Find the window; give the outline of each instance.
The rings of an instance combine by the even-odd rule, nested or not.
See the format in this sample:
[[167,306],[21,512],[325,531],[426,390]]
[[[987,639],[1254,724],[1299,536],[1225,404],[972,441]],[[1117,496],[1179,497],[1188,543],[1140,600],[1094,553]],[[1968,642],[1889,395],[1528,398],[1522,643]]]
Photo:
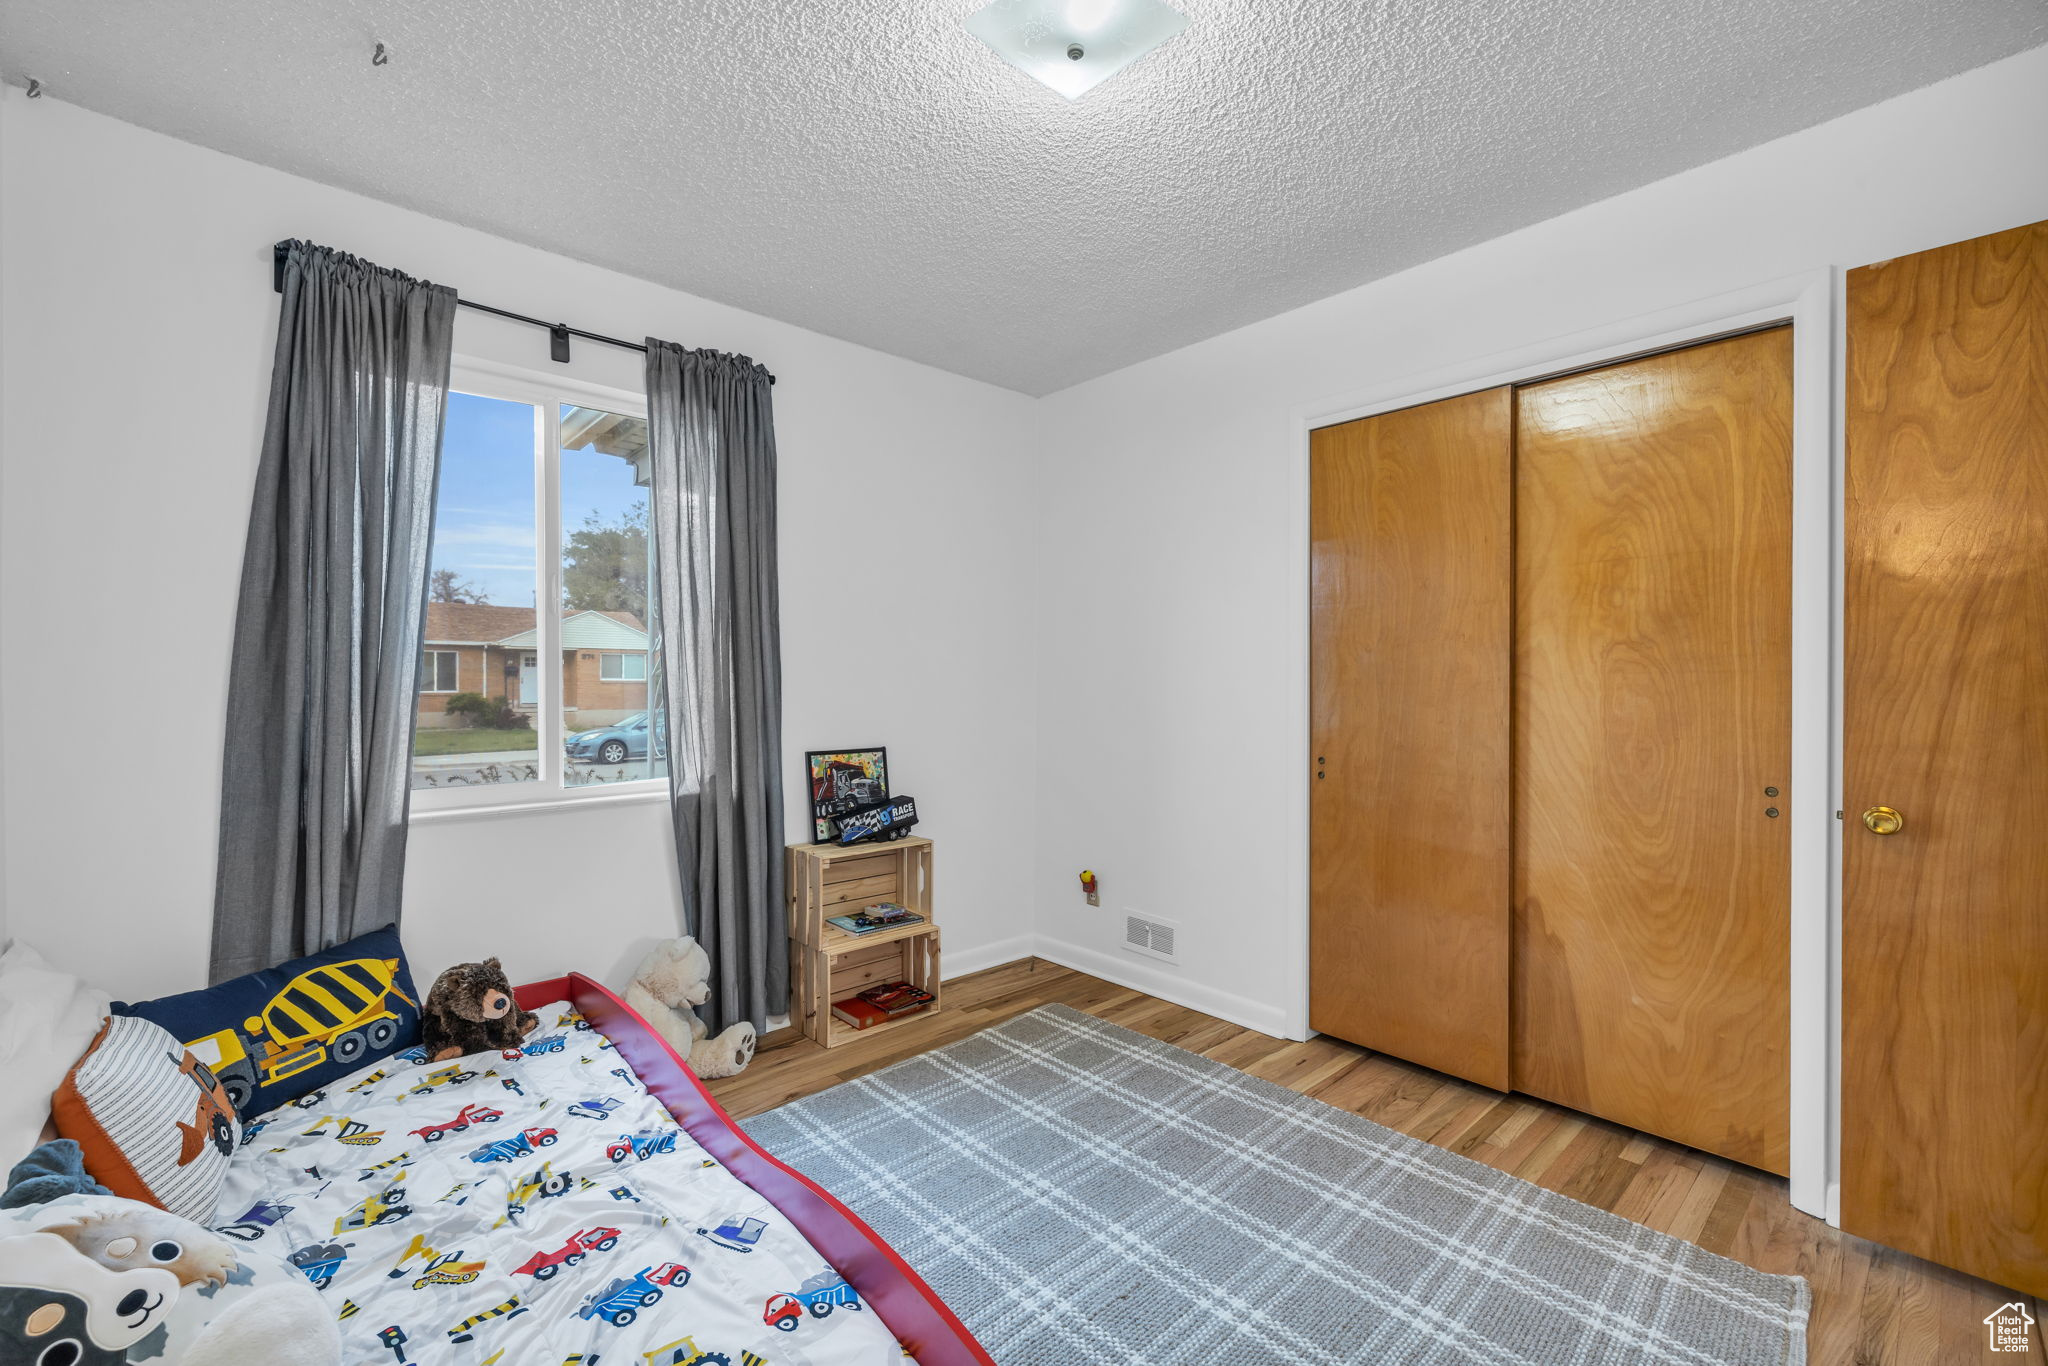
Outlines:
[[648,659],[656,645],[651,542],[647,517],[647,426],[641,397],[547,377],[472,371],[458,363],[451,384],[439,473],[420,698],[415,719],[414,809],[556,799],[656,782],[667,775],[666,728],[649,684],[660,672]]
[[458,652],[450,650],[428,650],[423,652],[420,688],[424,693],[452,693],[457,691],[459,677]]
[[600,657],[600,682],[646,682],[646,654],[603,653]]

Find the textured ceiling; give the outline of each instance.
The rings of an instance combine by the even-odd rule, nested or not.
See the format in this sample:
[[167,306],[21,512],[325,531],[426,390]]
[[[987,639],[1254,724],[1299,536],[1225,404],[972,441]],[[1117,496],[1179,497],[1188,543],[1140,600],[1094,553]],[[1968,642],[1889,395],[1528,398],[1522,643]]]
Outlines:
[[[1361,283],[2048,40],[2043,0],[1173,0],[1192,17],[1187,32],[1074,104],[1035,84],[962,30],[970,0],[4,0],[0,32],[6,79],[41,78],[56,97],[262,163],[1036,395]],[[376,40],[389,45],[388,66],[368,61]]]

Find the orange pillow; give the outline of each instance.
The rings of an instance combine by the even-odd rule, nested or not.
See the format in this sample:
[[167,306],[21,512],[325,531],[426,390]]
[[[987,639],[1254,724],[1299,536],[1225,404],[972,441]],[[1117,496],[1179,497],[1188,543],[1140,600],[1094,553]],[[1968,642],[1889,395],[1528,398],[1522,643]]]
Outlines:
[[51,1099],[57,1133],[79,1143],[86,1172],[116,1195],[150,1204],[203,1225],[211,1222],[240,1129],[233,1106],[214,1074],[164,1028],[139,1017],[110,1016]]

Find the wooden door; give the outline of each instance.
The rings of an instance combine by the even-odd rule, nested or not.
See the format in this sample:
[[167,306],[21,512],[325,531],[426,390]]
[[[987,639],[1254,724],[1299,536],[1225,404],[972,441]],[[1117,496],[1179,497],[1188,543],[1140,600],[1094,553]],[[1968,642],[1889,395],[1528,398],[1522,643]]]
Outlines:
[[[1854,270],[1848,277],[1847,465],[1844,690],[1842,1225],[1849,1231],[2033,1294],[2048,1296],[2048,815],[2048,224],[2038,224]],[[1904,826],[1886,837],[1871,833],[1861,816],[1876,806],[1896,809]]]
[[1517,582],[1515,640],[1513,1077],[1517,1089],[1777,1173],[1788,1170],[1789,822],[1783,817],[1790,756],[1791,332],[1779,327],[1526,386],[1517,392]]
[[1312,570],[1311,1023],[1319,1031],[1502,1090],[1508,1084],[1508,769],[1512,395],[1504,387],[1315,431],[1312,437]]

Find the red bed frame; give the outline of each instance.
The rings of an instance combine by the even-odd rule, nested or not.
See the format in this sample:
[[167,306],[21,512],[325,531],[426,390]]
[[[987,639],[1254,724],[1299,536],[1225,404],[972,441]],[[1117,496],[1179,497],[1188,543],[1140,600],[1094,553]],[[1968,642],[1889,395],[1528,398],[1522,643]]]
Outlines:
[[516,986],[514,996],[523,1009],[565,999],[611,1042],[651,1093],[665,1105],[683,1130],[738,1179],[767,1199],[793,1224],[878,1314],[920,1366],[998,1366],[963,1324],[909,1264],[855,1214],[823,1188],[769,1154],[746,1135],[689,1070],[686,1060],[630,1006],[600,983],[580,974]]

